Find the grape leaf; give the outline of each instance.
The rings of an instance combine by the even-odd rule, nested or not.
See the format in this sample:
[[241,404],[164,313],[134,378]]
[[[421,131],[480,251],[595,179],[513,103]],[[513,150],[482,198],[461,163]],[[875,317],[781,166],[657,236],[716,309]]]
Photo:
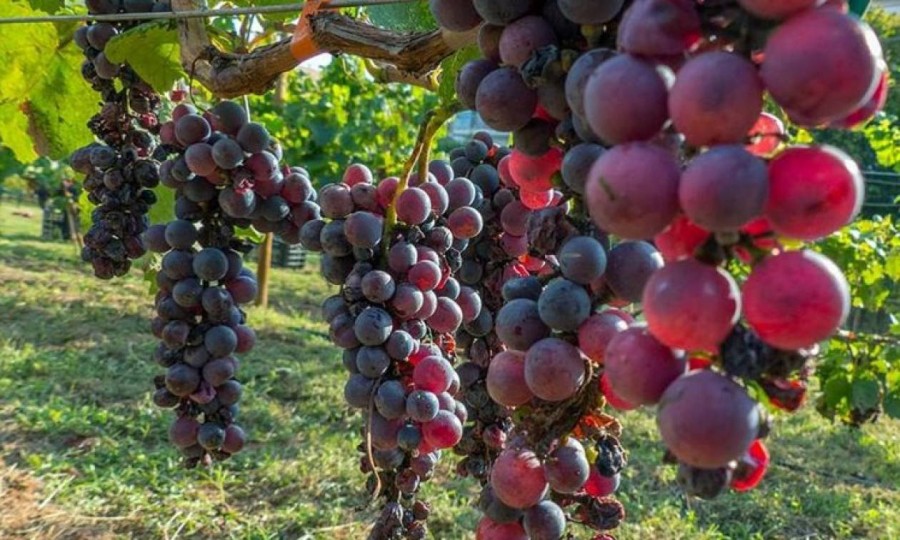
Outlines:
[[423,3],[412,4],[373,6],[366,8],[366,13],[371,22],[378,26],[394,30],[407,32],[431,30],[436,28],[437,24],[431,13],[427,4]]
[[441,66],[441,77],[438,92],[442,104],[451,103],[456,100],[456,92],[455,87],[456,79],[460,70],[469,62],[479,57],[480,53],[476,45],[471,45],[457,51],[452,55],[442,61]]
[[853,381],[851,393],[851,402],[854,408],[860,411],[867,411],[877,407],[880,400],[880,387],[877,380],[868,377],[864,378],[859,378]]
[[28,0],[29,5],[35,10],[43,11],[49,14],[54,14],[65,7],[65,0]]
[[886,415],[895,419],[900,419],[900,388],[884,396],[883,408]]
[[119,63],[127,62],[143,80],[159,93],[166,93],[177,80],[186,77],[180,62],[180,49],[177,32],[168,22],[160,21],[141,25],[115,36],[109,41],[104,51],[111,61]]
[[29,133],[38,153],[54,159],[66,158],[75,149],[92,140],[92,136],[87,127],[87,122],[97,109],[98,96],[83,80],[77,70],[73,70],[73,66],[79,66],[82,60],[82,56],[74,42],[56,51],[47,62],[39,84],[31,92],[29,98],[20,108],[28,119]]
[[[39,153],[57,159],[64,157],[76,148],[92,138],[86,124],[96,107],[97,96],[82,78],[79,67],[83,59],[77,48],[68,37],[59,34],[57,26],[37,24],[20,24],[0,41],[0,55],[6,62],[0,73],[0,109],[4,122],[0,123],[0,141],[14,152],[18,160],[25,163],[35,160]],[[30,10],[25,4],[0,4],[0,16],[26,16],[42,13]]]
[[849,381],[846,376],[842,374],[838,374],[828,379],[823,388],[825,402],[828,407],[833,409],[851,394],[851,386]]

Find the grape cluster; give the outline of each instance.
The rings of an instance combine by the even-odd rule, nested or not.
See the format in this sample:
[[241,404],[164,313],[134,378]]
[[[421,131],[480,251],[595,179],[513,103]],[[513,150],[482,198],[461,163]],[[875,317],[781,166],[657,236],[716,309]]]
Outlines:
[[447,163],[435,161],[409,177],[406,185],[394,176],[373,184],[373,175],[364,165],[353,165],[346,170],[342,182],[324,186],[318,194],[323,218],[310,221],[300,230],[301,243],[308,249],[322,252],[321,271],[327,282],[341,286],[340,294],[327,298],[322,308],[333,342],[344,349],[343,363],[349,375],[343,393],[351,407],[361,409],[365,422],[361,468],[369,477],[369,491],[386,502],[369,538],[425,538],[428,505],[416,497],[421,483],[430,478],[442,451],[459,444],[468,414],[466,406],[458,400],[461,382],[452,365],[456,348],[453,336],[465,320],[471,320],[469,303],[481,303],[475,292],[463,297],[458,282],[450,275],[461,266],[460,250],[482,231],[482,216],[473,207],[474,189],[462,196],[452,188],[453,172]]
[[160,125],[160,139],[164,147],[172,155],[159,167],[160,183],[176,190],[175,213],[178,218],[192,220],[215,214],[225,223],[238,227],[251,227],[260,232],[278,234],[286,243],[295,244],[300,242],[300,227],[320,215],[315,192],[307,171],[300,167],[279,166],[282,154],[280,145],[261,124],[249,121],[247,113],[242,106],[232,101],[222,101],[201,114],[191,104],[181,103],[172,110],[172,119]]
[[[108,279],[126,274],[131,266],[131,261],[146,253],[139,236],[148,226],[146,214],[157,199],[151,189],[159,184],[158,163],[155,152],[160,96],[127,65],[113,64],[103,52],[108,41],[121,32],[135,26],[136,22],[98,23],[78,28],[73,39],[86,55],[81,74],[102,97],[101,111],[89,121],[89,128],[100,141],[77,150],[69,159],[74,170],[86,175],[84,185],[89,201],[96,206],[92,214],[92,227],[85,235],[82,256],[85,262],[90,262],[97,277]],[[170,10],[168,2],[126,0],[122,2],[107,0],[87,3],[92,15],[121,12],[133,13]]]
[[237,236],[236,228],[251,226],[262,232],[279,232],[287,241],[299,242],[299,227],[320,215],[315,192],[304,168],[279,166],[280,150],[263,125],[249,122],[245,109],[232,101],[221,101],[201,115],[190,105],[181,103],[172,110],[172,120],[160,124],[160,154],[167,159],[159,166],[160,182],[175,191],[175,220],[165,225],[152,225],[142,237],[149,250],[163,254],[156,280],[159,289],[155,304],[157,316],[152,323],[153,334],[162,341],[153,357],[168,372],[157,379],[154,402],[161,407],[174,407],[178,415],[169,432],[171,441],[181,449],[189,466],[227,457],[241,449],[246,439],[243,430],[234,422],[242,387],[235,378],[239,363],[235,355],[250,351],[257,340],[240,306],[255,301],[259,288],[253,272],[243,267],[243,256],[253,245]]
[[165,225],[157,224],[148,228],[143,239],[150,251],[163,254],[161,268],[156,277],[158,291],[155,301],[156,316],[151,323],[152,332],[161,341],[153,355],[154,360],[168,371],[155,379],[156,391],[152,397],[157,406],[176,409],[177,417],[169,429],[169,440],[180,449],[188,466],[207,463],[212,459],[224,459],[241,450],[246,440],[245,432],[235,423],[242,386],[235,378],[240,363],[234,354],[250,352],[256,341],[255,332],[246,325],[245,313],[238,306],[254,301],[259,290],[253,272],[243,267],[242,251],[248,247],[219,233],[228,226],[207,215],[198,228],[193,221],[177,219]]
[[[480,502],[487,515],[479,526],[479,538],[560,538],[566,520],[559,506],[579,502],[569,521],[620,515],[612,507],[566,495],[550,480],[554,452],[578,453],[578,441],[590,441],[597,477],[616,485],[621,454],[617,423],[590,404],[598,391],[615,410],[658,404],[658,422],[669,460],[679,465],[679,481],[690,494],[711,498],[728,486],[740,491],[756,486],[770,460],[763,442],[769,421],[740,381],[754,381],[774,405],[793,411],[802,404],[815,347],[841,326],[850,307],[847,285],[835,264],[810,250],[787,250],[779,238],[816,241],[850,222],[862,207],[863,181],[857,166],[841,150],[820,146],[785,146],[785,127],[777,116],[761,111],[766,93],[791,122],[806,127],[852,127],[868,120],[885,104],[887,68],[871,28],[846,13],[846,2],[740,0],[717,2],[650,0],[595,2],[587,0],[481,1],[431,0],[431,10],[442,27],[459,32],[479,27],[480,58],[463,67],[456,82],[457,98],[494,129],[514,132],[514,150],[497,168],[520,198],[500,212],[503,233],[526,241],[506,240],[505,251],[537,276],[501,277],[503,304],[492,322],[502,350],[490,350],[487,388],[494,401],[516,409],[504,451],[490,467],[491,484]],[[482,279],[477,262],[463,265],[459,280]],[[740,265],[750,265],[749,276],[740,287],[731,274]],[[644,320],[637,323],[622,307],[640,302]],[[592,483],[584,479],[578,488],[590,494]],[[502,261],[495,253],[484,260]]]

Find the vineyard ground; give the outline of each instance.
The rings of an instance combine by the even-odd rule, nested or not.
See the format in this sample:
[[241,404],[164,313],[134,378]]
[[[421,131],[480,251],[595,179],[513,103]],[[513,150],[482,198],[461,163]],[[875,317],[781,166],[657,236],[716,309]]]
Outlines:
[[[243,538],[362,538],[370,513],[352,511],[366,505],[355,450],[359,420],[342,403],[340,353],[327,339],[326,327],[317,318],[319,302],[330,292],[311,266],[301,271],[274,270],[269,310],[252,309],[249,316],[260,337],[258,349],[242,358],[241,377],[246,384],[241,418],[252,436],[250,446],[234,460],[208,470],[182,470],[165,434],[171,414],[155,409],[150,400],[151,379],[159,370],[148,360],[155,341],[148,331],[150,295],[137,270],[129,278],[109,283],[93,279],[70,244],[39,241],[40,215],[35,207],[0,206],[0,513],[0,538]],[[674,469],[660,465],[652,417],[646,413],[627,413],[625,444],[632,457],[620,494],[629,514],[621,539],[900,538],[900,423],[885,421],[857,430],[830,424],[808,407],[794,417],[780,417],[770,447],[774,451],[772,471],[760,489],[747,495],[728,494],[713,502],[684,502],[673,485]],[[426,498],[435,505],[434,539],[468,539],[478,516],[468,503],[476,487],[452,474],[452,459],[444,459],[437,480],[428,483]],[[35,215],[28,220],[13,213],[24,209]]]

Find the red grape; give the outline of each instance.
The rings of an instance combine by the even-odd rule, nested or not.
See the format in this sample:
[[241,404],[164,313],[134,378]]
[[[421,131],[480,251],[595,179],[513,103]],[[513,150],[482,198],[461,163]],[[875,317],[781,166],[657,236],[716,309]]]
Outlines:
[[418,389],[426,390],[436,393],[446,392],[450,388],[453,378],[454,371],[452,365],[446,360],[438,356],[428,356],[419,362],[415,367],[413,373],[413,379]]
[[699,227],[683,215],[679,215],[668,228],[654,237],[654,243],[666,262],[674,261],[693,256],[695,252],[710,236],[709,232]]
[[530,507],[538,503],[547,491],[548,486],[540,459],[529,449],[509,448],[505,450],[498,456],[491,471],[490,481],[496,495],[502,502],[511,507],[522,509]]
[[440,410],[433,420],[422,425],[422,435],[427,443],[437,449],[444,449],[453,447],[462,439],[463,427],[461,422],[454,413],[444,410]]
[[704,264],[694,259],[685,259],[662,267],[653,274],[644,289],[643,302],[644,313],[651,333],[664,344],[672,348],[716,352],[740,316],[740,293],[734,280],[724,269]]
[[605,355],[605,374],[615,394],[628,402],[638,405],[656,404],[668,386],[685,371],[685,363],[683,358],[661,343],[644,327],[636,326],[621,332],[612,339]]
[[630,143],[616,146],[604,153],[591,169],[587,185],[587,204],[592,219],[603,230],[627,239],[638,239],[651,238],[665,229],[678,213],[678,188],[680,173],[678,163],[670,153],[650,143]]
[[809,347],[831,336],[847,318],[850,305],[849,287],[838,267],[826,257],[808,250],[783,253],[764,260],[753,269],[743,288],[744,314],[748,323],[763,341],[775,347],[788,350]]
[[534,157],[514,149],[509,156],[509,171],[518,187],[532,191],[545,191],[553,189],[552,178],[555,173],[560,170],[564,154],[559,148],[553,148],[540,156]]
[[784,108],[793,121],[804,126],[817,126],[844,117],[866,102],[874,93],[880,75],[875,67],[881,55],[877,40],[865,24],[835,9],[827,8],[811,9],[793,16],[777,27],[768,38],[760,74],[773,99]]
[[442,28],[456,32],[463,32],[476,27],[483,21],[476,11],[471,0],[430,0],[429,5],[431,12],[435,19]]
[[634,410],[640,406],[628,402],[616,395],[612,388],[607,376],[604,372],[600,379],[600,388],[608,404],[615,409],[622,411]]
[[585,116],[592,130],[606,143],[613,144],[650,139],[659,132],[669,117],[667,106],[667,83],[657,67],[650,63],[630,55],[620,55],[601,64],[590,77],[584,92]]
[[669,110],[674,125],[685,137],[688,144],[699,147],[716,144],[741,142],[759,117],[763,102],[763,86],[754,65],[737,54],[717,51],[698,55],[687,62],[679,71],[668,97]]
[[587,494],[593,497],[606,497],[612,495],[619,487],[621,480],[620,474],[616,474],[612,477],[602,476],[595,467],[591,467],[590,473],[589,477],[584,485],[584,489]]
[[486,385],[489,394],[494,401],[506,406],[515,407],[528,403],[532,399],[533,395],[525,380],[525,367],[524,354],[513,351],[502,351],[491,359],[486,378]]
[[530,540],[522,526],[518,522],[502,523],[498,523],[493,521],[484,515],[479,522],[475,534],[475,540]]
[[769,194],[764,213],[775,231],[786,236],[806,240],[816,240],[832,233],[851,222],[861,209],[865,191],[861,172],[855,162],[843,152],[831,146],[798,146],[787,149],[769,163]]
[[513,131],[526,125],[534,113],[538,100],[536,92],[528,87],[517,70],[511,67],[502,67],[488,74],[482,81],[476,94],[476,109],[486,124],[495,129],[505,131]]
[[619,49],[632,54],[653,57],[680,56],[701,38],[701,22],[693,0],[636,0],[625,12],[618,28],[617,41]]
[[615,314],[607,312],[602,312],[590,316],[578,329],[578,346],[587,357],[597,364],[602,364],[607,346],[614,336],[628,328],[628,323]]
[[710,469],[726,466],[730,461],[740,458],[755,439],[759,429],[760,418],[758,404],[750,398],[745,390],[731,380],[711,370],[698,370],[682,376],[672,383],[661,398],[657,414],[657,424],[662,438],[668,449],[683,463],[696,467]]
[[455,238],[464,239],[470,239],[476,237],[481,231],[484,225],[483,219],[481,215],[476,209],[467,206],[458,208],[451,213],[448,219],[447,224]]
[[757,438],[752,444],[746,453],[739,461],[737,470],[731,483],[731,487],[736,491],[741,492],[748,491],[754,488],[760,483],[768,468],[770,457],[769,453],[763,442]]
[[572,437],[568,437],[565,442],[555,449],[544,462],[544,472],[551,489],[559,493],[569,494],[579,491],[588,479],[592,468],[589,463],[582,445],[579,441]]
[[533,51],[545,46],[557,44],[557,39],[552,27],[541,16],[528,15],[508,24],[504,29],[499,44],[500,56],[504,64],[519,67],[531,58]]
[[574,396],[584,382],[585,376],[585,367],[584,358],[579,349],[569,343],[557,338],[547,338],[539,341],[530,347],[525,356],[525,378],[529,389],[538,397],[547,401],[562,401]]

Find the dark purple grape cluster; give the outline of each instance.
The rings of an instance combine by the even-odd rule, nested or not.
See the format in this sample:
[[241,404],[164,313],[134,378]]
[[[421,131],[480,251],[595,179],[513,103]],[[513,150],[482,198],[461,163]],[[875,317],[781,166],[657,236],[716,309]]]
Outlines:
[[282,153],[280,145],[261,124],[249,121],[248,114],[242,106],[232,101],[222,101],[201,114],[193,105],[181,103],[172,110],[172,119],[160,125],[160,139],[170,158],[159,166],[160,183],[176,191],[175,214],[180,219],[196,220],[203,216],[217,215],[222,222],[237,227],[252,227],[259,232],[276,234],[289,244],[299,243],[301,227],[321,214],[315,201],[317,196],[307,171],[301,167],[281,166]]
[[243,267],[243,251],[250,246],[232,240],[230,234],[221,235],[221,230],[230,228],[212,216],[197,223],[182,219],[149,227],[142,238],[150,251],[163,254],[160,269],[156,276],[158,291],[155,300],[156,315],[151,324],[153,334],[161,341],[153,355],[154,360],[168,371],[155,379],[154,403],[160,407],[176,409],[177,417],[169,429],[169,438],[181,451],[188,466],[207,463],[214,459],[224,459],[241,450],[246,440],[245,432],[235,422],[243,386],[235,379],[240,364],[236,354],[249,352],[257,341],[254,331],[246,325],[246,317],[240,306],[254,301],[259,288],[252,271]]
[[[137,75],[130,66],[113,64],[103,52],[106,45],[115,35],[134,26],[136,22],[97,23],[78,28],[73,39],[86,55],[81,74],[102,97],[101,111],[89,121],[89,128],[101,142],[91,144],[76,151],[70,159],[73,169],[85,175],[84,186],[89,201],[96,206],[92,214],[92,227],[84,236],[83,260],[91,263],[98,278],[107,279],[127,274],[132,261],[146,253],[139,236],[148,226],[146,214],[157,199],[152,189],[159,184],[158,157],[155,153],[158,129],[159,95]],[[169,11],[169,2],[137,1],[128,0],[121,2],[107,0],[88,2],[89,12],[94,13]]]
[[143,240],[149,250],[163,255],[156,281],[159,290],[155,304],[157,316],[152,323],[153,334],[162,341],[153,356],[168,371],[157,379],[154,400],[159,406],[175,408],[178,416],[170,430],[170,440],[181,449],[189,466],[225,458],[241,449],[246,439],[243,431],[235,422],[242,385],[235,379],[239,363],[236,355],[251,350],[256,339],[240,306],[255,301],[259,289],[255,275],[243,266],[243,257],[253,246],[236,235],[236,228],[251,226],[259,231],[280,233],[283,238],[299,242],[299,226],[319,217],[317,195],[304,168],[280,166],[280,148],[263,126],[248,121],[246,111],[234,102],[222,101],[200,116],[194,107],[183,103],[173,108],[173,119],[160,125],[161,152],[170,158],[159,167],[160,183],[175,190],[175,220],[165,225],[153,225],[144,233]]
[[[458,400],[461,383],[452,365],[456,348],[454,334],[467,318],[469,306],[460,299],[460,285],[452,276],[462,262],[460,251],[482,231],[482,216],[473,206],[476,191],[472,185],[462,198],[452,190],[453,172],[447,162],[431,161],[427,171],[413,175],[401,191],[399,178],[391,177],[374,184],[372,173],[363,165],[352,165],[345,173],[342,182],[324,186],[318,194],[323,218],[307,222],[299,232],[304,248],[321,252],[321,273],[329,283],[341,286],[340,293],[325,300],[322,311],[334,343],[344,349],[343,363],[349,375],[343,394],[349,405],[362,411],[364,440],[360,446],[362,471],[369,474],[368,491],[387,501],[370,535],[370,539],[425,538],[428,504],[418,499],[419,485],[431,477],[442,451],[459,444],[468,415],[466,406]],[[466,301],[481,304],[475,291]]]

